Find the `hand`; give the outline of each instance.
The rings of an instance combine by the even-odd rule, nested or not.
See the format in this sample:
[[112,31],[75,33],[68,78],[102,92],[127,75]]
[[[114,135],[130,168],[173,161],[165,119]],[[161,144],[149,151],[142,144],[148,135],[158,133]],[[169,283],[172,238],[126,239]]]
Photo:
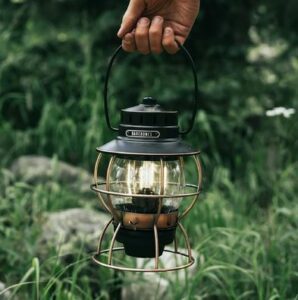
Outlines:
[[138,51],[144,54],[153,53],[161,53],[163,49],[170,54],[176,53],[179,49],[175,39],[177,39],[182,45],[190,32],[199,11],[200,0],[130,0],[129,5],[123,17],[122,23],[117,35],[122,39],[122,45],[123,49],[129,52]]

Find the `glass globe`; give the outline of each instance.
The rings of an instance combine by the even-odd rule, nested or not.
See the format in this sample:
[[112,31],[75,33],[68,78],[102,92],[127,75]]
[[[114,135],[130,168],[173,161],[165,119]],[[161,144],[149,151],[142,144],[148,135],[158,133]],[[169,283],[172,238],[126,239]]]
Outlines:
[[[181,194],[185,185],[184,173],[183,169],[182,160],[178,158],[168,159],[163,160],[162,164],[160,160],[140,160],[128,158],[119,158],[119,157],[114,160],[111,171],[109,181],[109,190],[115,192],[131,195],[144,195],[144,197],[122,196],[111,196],[111,200],[114,207],[118,210],[139,213],[148,213],[153,214],[157,213],[159,201],[158,194],[173,195]],[[181,198],[168,197],[170,198],[163,198],[163,203],[161,213],[169,213],[177,210],[180,202]],[[146,197],[146,195],[157,195],[156,197]],[[163,165],[163,173],[161,168]]]

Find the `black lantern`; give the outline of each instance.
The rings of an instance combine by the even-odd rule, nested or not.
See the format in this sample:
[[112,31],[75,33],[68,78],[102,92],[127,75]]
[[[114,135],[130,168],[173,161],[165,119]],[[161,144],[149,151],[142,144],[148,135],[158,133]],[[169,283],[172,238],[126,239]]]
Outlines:
[[[195,204],[201,189],[201,180],[202,176],[201,165],[198,157],[199,151],[194,149],[182,141],[182,137],[191,131],[195,120],[198,94],[197,79],[193,61],[187,50],[181,45],[179,46],[192,68],[194,83],[194,105],[191,121],[187,130],[180,132],[178,124],[178,112],[174,110],[165,110],[151,97],[145,97],[140,105],[121,110],[121,120],[119,128],[112,127],[110,122],[107,95],[109,77],[112,65],[122,46],[118,47],[111,59],[107,71],[104,92],[105,114],[108,127],[113,131],[119,132],[116,139],[96,149],[99,153],[94,170],[94,183],[91,187],[97,194],[102,204],[112,217],[103,230],[99,241],[98,250],[93,259],[96,263],[113,269],[146,272],[157,272],[182,269],[188,267],[194,263],[188,237],[181,221]],[[112,259],[115,251],[123,251],[129,256],[155,259],[155,268],[130,268],[115,264]],[[159,268],[159,257],[164,251],[169,252],[186,258],[186,263],[172,267]],[[185,183],[184,162],[186,157],[192,157],[197,170],[197,185]],[[104,182],[98,182],[98,170],[104,154],[110,156]],[[114,227],[114,233],[108,249],[102,250],[102,244],[109,226]],[[177,245],[176,234],[178,228],[184,237],[187,253],[180,252]],[[184,211],[179,211],[179,204],[186,198],[192,196],[192,200]],[[124,247],[114,248],[115,241],[120,242]],[[165,246],[174,243],[174,250],[165,249]],[[104,262],[103,253],[108,253],[108,261]]]

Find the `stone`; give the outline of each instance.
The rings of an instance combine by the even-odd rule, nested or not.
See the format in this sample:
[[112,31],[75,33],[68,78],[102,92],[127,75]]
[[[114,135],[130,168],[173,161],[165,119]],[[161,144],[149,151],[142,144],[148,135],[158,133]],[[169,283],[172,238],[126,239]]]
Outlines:
[[[122,292],[122,299],[126,299],[135,300],[140,299],[140,294],[143,300],[158,299],[169,300],[173,298],[170,292],[171,285],[177,283],[182,284],[189,278],[195,275],[198,264],[197,260],[202,260],[203,258],[199,256],[196,251],[192,250],[192,255],[195,259],[195,263],[187,269],[176,271],[161,273],[129,273],[126,277],[127,284],[123,285]],[[164,252],[159,258],[160,267],[169,268],[186,263],[187,259],[180,256],[175,257],[172,253]],[[137,258],[137,268],[154,268],[154,259],[145,259]],[[187,253],[187,249],[180,248],[179,251],[183,253]],[[173,251],[175,248],[168,247],[166,248]]]
[[137,300],[140,299],[144,300],[159,299],[167,300],[172,298],[169,291],[170,285],[169,281],[167,279],[163,278],[158,274],[146,273],[141,275],[139,274],[134,276],[130,274],[128,277],[127,281],[132,283],[125,283],[122,287],[121,299]]
[[81,249],[83,243],[85,251],[95,251],[98,241],[99,236],[102,231],[104,226],[110,219],[108,215],[102,212],[98,212],[90,209],[80,208],[73,208],[57,212],[47,214],[45,222],[42,227],[42,233],[39,241],[39,245],[42,252],[50,247],[56,248],[60,255],[64,255],[74,253],[77,248]]
[[5,291],[6,287],[4,283],[0,281],[0,300],[5,300],[10,298],[10,293],[7,289],[7,291]]
[[76,191],[74,192],[90,193],[90,185],[93,181],[92,180],[92,176],[87,171],[82,168],[73,166],[67,163],[58,160],[54,158],[50,158],[43,156],[30,155],[26,156],[22,156],[15,160],[12,164],[10,170],[14,175],[18,179],[29,184],[42,184],[53,181],[68,185]]

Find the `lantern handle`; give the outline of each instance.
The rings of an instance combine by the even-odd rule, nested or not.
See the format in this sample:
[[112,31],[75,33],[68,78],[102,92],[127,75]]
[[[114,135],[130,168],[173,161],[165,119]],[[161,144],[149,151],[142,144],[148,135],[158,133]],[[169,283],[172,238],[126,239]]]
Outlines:
[[[192,70],[194,86],[193,93],[193,112],[187,129],[179,132],[180,135],[185,135],[189,133],[192,129],[194,125],[195,120],[198,107],[198,81],[194,62],[192,58],[192,57],[188,51],[181,43],[176,40],[175,40],[179,47],[182,51],[184,55],[184,56],[190,65]],[[116,57],[122,49],[122,45],[119,45],[112,55],[108,64],[104,84],[104,89],[103,93],[104,99],[104,107],[106,122],[109,128],[113,131],[119,132],[119,129],[112,126],[110,120],[108,104],[108,84],[111,71],[114,62]]]

